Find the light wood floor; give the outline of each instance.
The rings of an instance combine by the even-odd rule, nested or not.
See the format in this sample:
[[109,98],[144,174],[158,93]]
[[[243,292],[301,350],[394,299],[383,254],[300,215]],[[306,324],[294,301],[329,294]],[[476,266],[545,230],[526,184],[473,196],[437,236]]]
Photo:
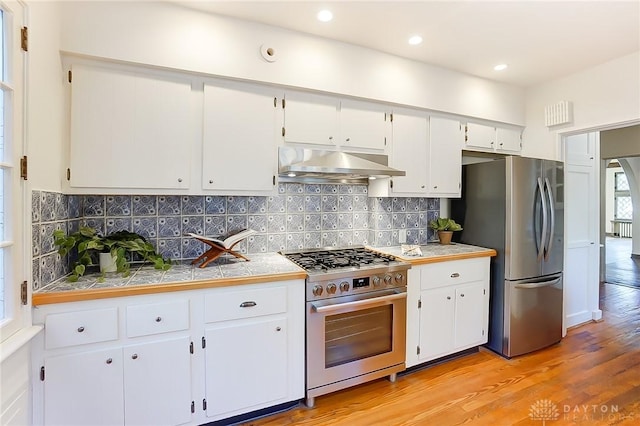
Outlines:
[[[302,405],[288,411],[247,423],[252,426],[299,425],[382,425],[386,426],[425,425],[445,426],[462,424],[483,425],[608,425],[640,425],[640,289],[604,284],[601,288],[601,306],[604,312],[602,322],[583,325],[570,330],[562,342],[550,348],[508,360],[486,350],[399,377],[395,384],[383,379],[316,398],[316,408],[308,409]],[[557,407],[558,418],[553,420],[553,412],[545,414],[535,410],[545,399]],[[537,413],[547,421],[531,419],[530,413]]]

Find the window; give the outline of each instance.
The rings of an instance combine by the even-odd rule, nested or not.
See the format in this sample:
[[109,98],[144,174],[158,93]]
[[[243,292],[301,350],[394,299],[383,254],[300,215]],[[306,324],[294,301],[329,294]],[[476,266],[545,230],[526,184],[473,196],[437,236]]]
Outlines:
[[20,3],[12,1],[2,1],[0,5],[0,324],[1,340],[5,340],[23,326],[23,309],[20,299],[20,285],[27,275],[25,248],[25,241],[29,235],[24,210],[25,186],[20,177],[19,165],[23,150],[22,120],[25,115],[23,110],[24,100],[23,84],[24,54],[20,47],[20,29],[22,25],[22,7]]
[[614,215],[615,219],[627,219],[631,220],[632,218],[633,209],[629,186],[625,172],[616,172],[614,175]]

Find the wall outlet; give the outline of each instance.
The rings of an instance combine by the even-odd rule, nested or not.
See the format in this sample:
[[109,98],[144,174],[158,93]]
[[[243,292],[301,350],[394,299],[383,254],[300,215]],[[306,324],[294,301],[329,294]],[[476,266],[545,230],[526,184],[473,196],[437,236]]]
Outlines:
[[402,244],[406,243],[407,237],[407,230],[405,229],[399,229],[398,236],[399,234],[399,243]]

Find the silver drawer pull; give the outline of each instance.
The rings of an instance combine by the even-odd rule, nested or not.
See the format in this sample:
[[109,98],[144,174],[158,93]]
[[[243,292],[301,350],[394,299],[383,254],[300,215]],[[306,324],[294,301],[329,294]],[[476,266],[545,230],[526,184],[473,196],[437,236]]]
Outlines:
[[451,277],[452,278],[456,278],[460,276],[460,274],[456,272],[456,273],[451,274],[450,278]]
[[83,326],[79,326],[81,327],[78,327],[77,332],[81,333],[84,332],[85,328]]
[[242,303],[241,302],[240,307],[244,308],[249,307],[253,307],[257,305],[257,303],[253,301],[246,301]]
[[106,364],[112,364],[112,358],[108,358],[106,361]]
[[161,322],[162,320],[163,319],[159,316],[157,317],[156,317],[155,321],[157,322]]

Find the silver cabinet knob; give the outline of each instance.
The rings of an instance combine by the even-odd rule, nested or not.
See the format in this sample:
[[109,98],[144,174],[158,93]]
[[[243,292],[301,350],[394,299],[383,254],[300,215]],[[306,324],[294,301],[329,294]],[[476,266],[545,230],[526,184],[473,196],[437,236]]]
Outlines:
[[277,332],[281,331],[281,327],[276,327],[276,331],[279,331]]
[[213,180],[209,180],[209,184],[213,184]]
[[163,319],[159,316],[157,317],[156,317],[155,321],[157,322],[161,322],[162,320]]
[[421,188],[424,189],[425,187],[425,185],[421,185]]
[[333,140],[333,136],[329,136],[329,140]]
[[348,138],[344,139],[348,142],[350,141],[350,138]]
[[464,293],[460,293],[462,294],[459,296],[464,297],[465,296]]
[[108,365],[112,364],[113,360],[112,362],[112,358],[108,358],[106,361],[106,364],[110,364]]
[[84,332],[85,328],[83,326],[79,326],[81,327],[78,327],[77,332],[81,333]]
[[136,360],[138,357],[138,355],[136,354],[134,354],[130,357],[134,360]]
[[438,188],[438,187],[437,185],[432,188],[436,189]]
[[182,182],[184,180],[182,178],[178,178],[178,182]]
[[451,300],[451,297],[449,296],[447,296],[447,300]]

